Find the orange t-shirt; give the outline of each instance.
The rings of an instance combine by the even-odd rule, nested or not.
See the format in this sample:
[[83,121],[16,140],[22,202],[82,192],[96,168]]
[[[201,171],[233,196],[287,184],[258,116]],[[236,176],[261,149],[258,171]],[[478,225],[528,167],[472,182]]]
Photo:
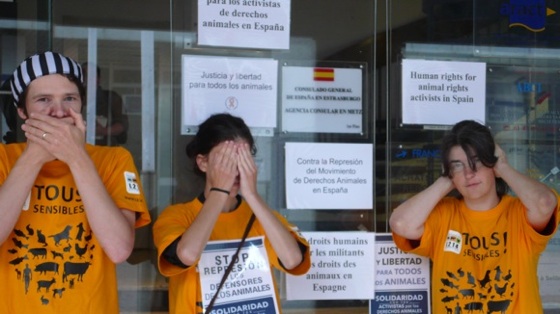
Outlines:
[[[0,313],[119,313],[115,265],[103,251],[87,220],[85,209],[68,166],[61,161],[53,161],[44,165],[37,177],[30,193],[29,204],[23,210],[11,234],[0,247]],[[148,224],[150,220],[136,168],[129,152],[122,148],[115,148],[86,145],[87,150],[94,163],[103,182],[118,208],[124,208],[137,212],[136,227]],[[0,184],[5,181],[10,170],[25,148],[25,144],[0,145]]]
[[410,241],[394,233],[394,240],[398,247],[404,251],[430,257],[433,263],[432,272],[432,313],[438,314],[455,313],[495,313],[542,313],[537,272],[539,256],[556,230],[558,223],[557,210],[552,218],[554,222],[546,235],[536,232],[529,224],[526,217],[526,209],[518,198],[506,195],[495,208],[487,211],[474,211],[467,208],[464,201],[451,197],[444,198],[436,205],[425,224],[425,230],[418,247],[413,248]]
[[[182,268],[169,263],[162,255],[165,249],[175,240],[184,233],[194,220],[203,205],[198,198],[190,202],[170,206],[163,211],[154,224],[153,232],[155,244],[158,250],[158,266],[161,273],[169,278],[169,301],[170,313],[202,313],[202,305],[200,279],[197,270],[197,264],[191,265],[187,268]],[[211,241],[241,239],[252,213],[250,208],[244,200],[237,209],[231,212],[220,214],[209,240]],[[283,217],[276,212],[273,212],[286,228],[290,230],[297,241],[307,247],[303,262],[297,267],[288,271],[281,266],[276,253],[266,237],[265,231],[256,219],[247,237],[265,236],[265,246],[271,267],[287,272],[293,275],[300,275],[306,273],[310,267],[310,259],[309,244],[299,233],[297,227],[291,224]],[[278,298],[278,290],[274,287]]]

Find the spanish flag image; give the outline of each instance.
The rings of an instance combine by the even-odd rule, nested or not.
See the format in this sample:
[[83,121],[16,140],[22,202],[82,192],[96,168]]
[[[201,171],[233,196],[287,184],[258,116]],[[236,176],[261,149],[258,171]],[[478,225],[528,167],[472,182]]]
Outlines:
[[334,81],[334,69],[332,68],[314,68],[314,81]]

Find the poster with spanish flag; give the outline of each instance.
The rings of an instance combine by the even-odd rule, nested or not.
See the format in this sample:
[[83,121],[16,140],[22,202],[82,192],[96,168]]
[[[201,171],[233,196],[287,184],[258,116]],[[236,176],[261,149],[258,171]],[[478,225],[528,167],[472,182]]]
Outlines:
[[334,81],[334,69],[332,68],[314,68],[314,80],[317,81],[323,81],[330,82]]
[[311,67],[295,66],[283,66],[282,71],[282,131],[289,133],[305,132],[310,133],[362,133],[364,92],[363,86],[364,68]]

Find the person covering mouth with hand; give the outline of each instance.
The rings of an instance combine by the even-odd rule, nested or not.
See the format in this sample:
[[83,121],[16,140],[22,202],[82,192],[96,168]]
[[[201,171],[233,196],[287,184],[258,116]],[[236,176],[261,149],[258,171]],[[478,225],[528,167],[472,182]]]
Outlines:
[[85,143],[86,126],[81,113],[84,96],[82,68],[74,60],[56,52],[47,51],[28,57],[16,68],[10,82],[14,102],[18,114],[24,121],[22,128],[26,139],[25,143],[0,144],[0,260],[0,291],[0,313],[119,313],[116,278],[116,264],[125,261],[133,250],[136,227],[147,225],[150,221],[137,169],[129,152],[122,147],[101,147]]

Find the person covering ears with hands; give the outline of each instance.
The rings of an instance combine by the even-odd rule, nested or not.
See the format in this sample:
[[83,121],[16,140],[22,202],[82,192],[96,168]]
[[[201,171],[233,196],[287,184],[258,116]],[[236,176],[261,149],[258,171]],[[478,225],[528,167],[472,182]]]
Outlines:
[[[476,309],[506,313],[543,313],[538,284],[537,269],[539,257],[558,227],[558,195],[545,185],[519,172],[510,165],[503,150],[495,143],[489,128],[475,121],[468,120],[457,123],[443,139],[442,150],[443,175],[430,186],[395,208],[390,218],[390,224],[396,245],[404,251],[430,257],[433,263],[432,276],[432,312],[436,314]],[[458,197],[447,196],[454,190],[459,193]],[[507,195],[509,186],[515,195]]]

